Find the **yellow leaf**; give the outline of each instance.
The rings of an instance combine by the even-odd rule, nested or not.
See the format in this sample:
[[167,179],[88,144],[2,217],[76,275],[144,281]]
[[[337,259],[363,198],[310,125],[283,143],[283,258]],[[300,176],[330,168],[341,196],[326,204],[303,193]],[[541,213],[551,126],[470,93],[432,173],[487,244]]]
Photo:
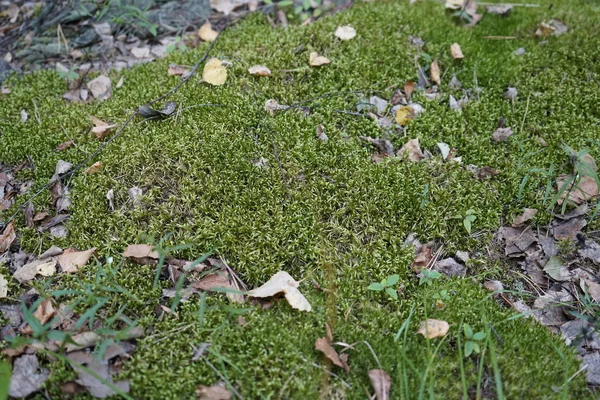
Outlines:
[[426,321],[422,321],[418,330],[417,333],[420,334],[429,339],[437,338],[442,337],[446,335],[449,329],[449,325],[446,321],[433,319],[427,319]]
[[399,108],[398,108],[396,112],[396,121],[399,125],[404,126],[405,126],[411,121],[415,118],[415,113],[413,108],[409,106],[403,106]]
[[98,161],[85,170],[86,175],[87,174],[91,174],[96,173],[102,168],[103,164],[102,162]]
[[225,67],[220,60],[215,58],[211,58],[205,65],[203,72],[202,79],[206,82],[212,85],[223,85],[227,78],[227,71]]
[[213,29],[211,23],[207,20],[200,28],[197,33],[199,38],[204,41],[211,42],[215,40],[218,36],[218,32]]
[[454,59],[460,59],[464,58],[461,47],[460,46],[458,43],[453,43],[450,48],[451,55],[453,58]]
[[316,52],[311,52],[309,56],[309,65],[314,67],[323,65],[328,64],[332,61],[325,57],[320,55]]

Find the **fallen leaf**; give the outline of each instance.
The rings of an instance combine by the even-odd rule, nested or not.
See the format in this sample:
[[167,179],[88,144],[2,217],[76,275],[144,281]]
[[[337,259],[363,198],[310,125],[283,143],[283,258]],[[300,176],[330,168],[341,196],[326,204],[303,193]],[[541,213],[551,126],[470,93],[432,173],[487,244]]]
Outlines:
[[150,56],[150,48],[148,47],[135,47],[131,49],[131,52],[134,57],[138,59],[146,58]]
[[271,72],[270,69],[263,65],[256,65],[249,68],[248,71],[251,75],[264,77],[267,76],[271,76]]
[[30,355],[23,355],[19,357],[14,361],[8,394],[12,397],[17,398],[24,398],[40,389],[49,376],[49,372],[45,369],[40,369],[38,374],[39,362],[35,354]]
[[280,104],[274,99],[270,99],[265,102],[265,106],[264,107],[267,112],[269,112],[269,114],[274,115],[275,111],[284,110],[289,108],[289,106]]
[[226,389],[222,387],[217,385],[209,386],[199,385],[197,390],[195,392],[197,400],[230,400],[231,396],[230,392]]
[[62,151],[75,145],[75,142],[72,140],[68,140],[66,141],[61,143],[56,147],[55,151],[58,152]]
[[577,235],[582,232],[583,228],[587,225],[587,221],[582,218],[574,218],[569,220],[568,220],[551,227],[550,231],[554,238],[558,240],[569,239],[572,241],[578,240]]
[[316,52],[311,52],[309,56],[309,65],[314,67],[321,66],[326,64],[330,64],[331,60],[321,55],[320,55]]
[[558,204],[562,204],[566,197],[570,201],[577,205],[579,205],[599,195],[599,190],[597,181],[593,177],[587,176],[581,176],[578,182],[574,180],[571,175],[564,174],[557,176],[556,183],[558,192],[563,192],[558,200]]
[[416,84],[411,80],[409,80],[405,82],[403,86],[404,92],[408,101],[410,101],[412,94],[416,86]]
[[321,352],[335,365],[342,368],[347,372],[350,370],[348,364],[343,361],[340,357],[336,350],[332,347],[329,340],[325,337],[321,338],[318,338],[315,343],[315,349]]
[[534,218],[537,213],[537,209],[525,208],[524,208],[522,214],[516,217],[512,224],[512,226],[516,228],[522,226],[527,222]]
[[346,26],[340,26],[336,29],[335,34],[336,37],[344,41],[350,40],[356,36],[356,31],[353,27],[349,25],[344,25]]
[[432,269],[441,273],[449,277],[464,276],[466,273],[466,268],[451,257],[436,261]]
[[450,48],[451,55],[453,59],[463,59],[464,57],[462,50],[459,44],[457,43],[453,43]]
[[109,124],[105,122],[94,116],[91,116],[92,124],[93,122],[94,126],[92,129],[92,133],[94,133],[98,139],[101,139],[109,133],[111,129],[115,128],[119,124]]
[[152,246],[147,244],[132,244],[134,245],[129,245],[126,249],[123,254],[124,257],[129,258],[136,260],[142,260],[147,259],[158,260],[159,256],[158,252],[154,250]]
[[495,280],[489,280],[484,282],[484,286],[488,291],[492,292],[496,292],[503,291],[504,289],[502,282]]
[[114,206],[114,189],[109,189],[106,194],[106,199],[108,200],[111,211],[114,211],[115,207]]
[[20,112],[21,122],[24,123],[28,120],[28,114],[26,110],[22,109]]
[[298,289],[299,283],[295,280],[285,271],[280,271],[274,275],[264,284],[258,288],[252,290],[247,293],[249,297],[257,297],[261,298],[270,297],[283,292],[288,302],[292,307],[301,311],[311,311],[311,305]]
[[449,325],[446,321],[433,319],[428,319],[421,322],[419,329],[417,333],[422,335],[426,338],[430,339],[442,337],[446,335],[449,329]]
[[450,146],[446,143],[441,142],[437,143],[437,145],[440,150],[441,155],[443,160],[447,160],[450,154]]
[[316,128],[316,135],[318,140],[323,141],[323,142],[328,141],[328,137],[326,133],[325,134],[325,129],[323,125],[322,124],[318,124]]
[[513,134],[513,132],[511,128],[506,128],[502,127],[495,130],[493,134],[492,139],[493,142],[506,142],[509,137]]
[[421,271],[421,269],[428,267],[434,257],[433,253],[433,249],[427,245],[423,245],[420,250],[413,262],[411,268],[416,271]]
[[441,85],[440,70],[440,69],[437,58],[430,65],[430,76],[431,80],[437,84],[438,86]]
[[387,156],[394,156],[394,149],[393,145],[389,140],[385,139],[372,138],[367,136],[359,136],[360,139],[365,141],[369,143],[379,151],[382,155]]
[[445,4],[445,8],[447,9],[458,10],[462,8],[464,8],[463,7],[465,0],[446,0]]
[[95,247],[88,250],[82,251],[66,251],[58,256],[58,262],[63,272],[68,273],[74,273],[78,271],[79,267],[85,266],[96,250]]
[[395,119],[398,124],[402,126],[406,126],[411,121],[415,118],[416,118],[416,114],[414,109],[410,106],[400,106],[396,111]]
[[518,95],[518,90],[514,87],[509,87],[504,90],[503,95],[506,100],[515,101]]
[[168,75],[171,76],[185,76],[189,75],[190,71],[186,68],[180,65],[174,64],[170,64],[168,68]]
[[217,39],[219,33],[213,29],[211,23],[207,20],[199,29],[197,33],[198,37],[203,41],[212,42]]
[[85,172],[87,174],[93,174],[98,172],[103,167],[103,163],[101,161],[97,161],[99,162],[96,162],[86,169]]
[[455,99],[453,95],[450,95],[449,98],[449,108],[452,110],[456,111],[461,112],[462,108],[462,105]]
[[[74,362],[70,364],[78,374],[78,378],[76,383],[86,388],[90,395],[95,398],[106,398],[116,394],[115,390],[108,386],[105,382],[108,382],[115,386],[122,392],[128,393],[130,389],[129,381],[125,380],[121,381],[113,382],[109,369],[108,363],[103,362],[93,357],[90,357],[85,364],[87,369],[94,372],[95,376],[78,367],[81,364]],[[96,376],[100,378],[99,380]]]
[[161,119],[169,117],[170,115],[174,113],[177,107],[177,102],[167,102],[162,110],[157,110],[145,105],[139,107],[138,110],[139,115],[146,119]]
[[372,386],[375,391],[375,395],[377,400],[390,400],[391,378],[385,371],[381,369],[373,369],[368,371],[368,375]]
[[6,15],[9,19],[10,24],[14,24],[17,20],[20,13],[20,8],[18,5],[14,4],[10,4],[9,6],[2,14]]
[[1,275],[0,273],[0,298],[6,298],[8,295],[8,282],[2,273]]
[[52,260],[40,264],[36,266],[36,273],[40,275],[48,277],[49,276],[53,276],[56,272],[56,267],[57,261],[53,259]]
[[547,22],[541,22],[538,27],[535,33],[536,36],[540,37],[559,36],[567,32],[569,27],[560,20],[556,19],[552,19],[546,23]]
[[52,303],[52,298],[48,298],[43,300],[37,308],[33,315],[35,316],[42,325],[46,324],[57,312]]
[[418,137],[410,140],[405,144],[402,147],[397,153],[397,157],[407,157],[409,161],[416,162],[423,160],[424,156],[421,150]]
[[215,58],[212,58],[205,64],[202,77],[204,81],[212,85],[223,85],[227,78],[227,71],[225,67],[221,61]]
[[502,16],[507,17],[510,12],[513,8],[513,5],[507,4],[500,4],[496,5],[490,5],[486,6],[486,10],[489,14],[493,14]]
[[571,275],[568,269],[563,260],[556,256],[552,256],[545,265],[543,270],[553,279],[556,281],[565,281],[570,279]]
[[6,252],[10,247],[16,238],[16,235],[14,227],[14,221],[11,221],[4,229],[3,233],[0,236],[0,255]]
[[87,87],[90,91],[92,95],[95,99],[104,100],[109,99],[112,95],[111,85],[111,80],[106,76],[102,75],[87,83]]
[[480,168],[476,166],[472,166],[474,167],[473,173],[474,172],[477,179],[481,180],[485,179],[490,178],[499,174],[501,172],[497,170],[492,168],[493,167],[485,166]]

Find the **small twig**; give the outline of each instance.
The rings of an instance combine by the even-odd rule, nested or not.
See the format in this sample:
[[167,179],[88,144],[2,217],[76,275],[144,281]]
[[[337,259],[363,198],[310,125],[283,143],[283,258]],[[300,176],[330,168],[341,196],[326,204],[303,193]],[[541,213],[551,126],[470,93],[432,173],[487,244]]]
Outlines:
[[509,3],[500,3],[484,2],[480,2],[477,4],[482,5],[499,5],[517,7],[541,7],[541,5],[539,4],[535,4],[529,3],[529,4]]
[[344,114],[359,116],[364,117],[370,117],[369,115],[365,114],[364,113],[347,111],[335,109],[334,112]]
[[526,107],[523,119],[520,126],[519,133],[522,134],[525,121],[528,113],[530,100],[531,94],[529,94],[527,100]]
[[515,36],[485,36],[484,39],[495,40],[508,40],[517,39],[517,37]]
[[35,100],[32,100],[32,101],[34,108],[34,114],[39,125],[41,125],[41,120],[38,109],[37,104]]
[[277,147],[274,140],[273,139],[272,145],[273,143],[273,149],[276,160],[278,164],[279,169],[281,178],[285,189],[287,199],[291,199],[290,190],[290,188],[286,179],[277,149]]

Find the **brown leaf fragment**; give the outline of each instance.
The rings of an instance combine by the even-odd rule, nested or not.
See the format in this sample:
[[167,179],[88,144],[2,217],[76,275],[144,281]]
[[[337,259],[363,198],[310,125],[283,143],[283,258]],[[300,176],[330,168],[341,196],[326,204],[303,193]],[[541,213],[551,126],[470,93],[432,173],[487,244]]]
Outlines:
[[60,385],[61,394],[71,396],[85,392],[85,388],[74,381],[70,381]]
[[47,298],[41,303],[33,314],[38,320],[42,325],[46,324],[57,312],[52,303],[52,298]]
[[488,166],[485,166],[480,168],[476,168],[475,174],[476,174],[477,179],[481,180],[485,179],[490,178],[499,174],[501,172]]
[[109,124],[105,122],[94,116],[91,116],[92,124],[93,122],[94,126],[92,129],[92,133],[94,133],[98,139],[102,139],[103,138],[114,128],[118,126],[118,124]]
[[397,153],[397,157],[406,157],[409,161],[416,162],[423,160],[424,156],[421,150],[418,137],[410,140],[405,144],[402,147]]
[[34,224],[33,217],[35,212],[33,203],[30,201],[23,210],[26,224],[29,228],[34,228]]
[[504,290],[504,286],[503,286],[502,282],[501,282],[497,280],[488,280],[484,282],[484,286],[488,291],[493,292],[499,292]]
[[430,76],[431,80],[439,86],[440,84],[441,86],[440,69],[439,64],[437,59],[435,59],[430,65]]
[[65,250],[62,254],[58,256],[58,262],[61,267],[63,272],[70,273],[74,273],[78,271],[79,267],[85,266],[89,260],[96,250],[96,248],[92,248],[84,251],[76,251],[73,249],[69,249]]
[[436,261],[432,269],[441,273],[449,277],[464,276],[466,273],[466,268],[462,265],[457,262],[451,257]]
[[45,369],[39,369],[39,362],[35,354],[30,355],[26,354],[21,356],[14,361],[8,394],[12,397],[17,398],[24,398],[40,389],[49,376],[49,372]]
[[102,75],[87,83],[87,87],[90,91],[92,95],[95,99],[104,100],[108,99],[112,96],[111,83],[111,79],[104,75]]
[[421,249],[414,260],[412,264],[412,269],[415,271],[419,271],[424,268],[427,268],[430,264],[434,257],[433,250],[430,246],[424,245],[421,248]]
[[251,75],[262,77],[271,76],[271,72],[269,68],[263,65],[256,65],[249,68],[248,71]]
[[261,298],[272,297],[279,293],[284,293],[285,297],[290,305],[294,308],[303,311],[310,312],[312,308],[309,302],[298,289],[299,283],[295,280],[285,271],[279,271],[274,275],[264,284],[258,288],[252,290],[247,293],[248,296]]
[[537,237],[531,232],[531,229],[505,227],[501,227],[498,231],[498,238],[505,240],[505,256],[521,256],[527,248],[538,241]]
[[328,137],[326,133],[325,134],[325,129],[323,125],[322,124],[318,124],[316,128],[316,135],[318,140],[323,141],[323,142],[328,141]]
[[40,226],[39,225],[38,230],[39,232],[43,232],[48,230],[60,224],[71,216],[67,215],[69,214],[59,214],[47,220],[44,220]]
[[385,371],[381,369],[371,369],[368,373],[371,384],[375,392],[376,400],[390,400],[391,378]]
[[577,241],[577,234],[581,232],[583,228],[587,225],[587,221],[582,218],[573,218],[557,225],[552,227],[550,231],[556,240],[569,239],[573,241]]
[[[71,365],[78,374],[78,378],[75,382],[86,388],[90,395],[95,398],[105,398],[113,396],[116,394],[115,390],[104,382],[108,382],[115,386],[122,392],[128,393],[130,389],[129,381],[125,380],[121,381],[113,382],[111,374],[109,370],[109,365],[101,361],[91,357],[86,366],[87,370],[94,372],[94,375],[91,374],[79,367],[77,363],[71,363]],[[100,378],[99,380],[96,376]]]
[[522,227],[525,223],[533,219],[537,213],[537,209],[525,208],[524,207],[523,212],[523,213],[515,218],[512,224],[512,227],[519,228],[517,227]]
[[407,101],[410,101],[411,99],[412,94],[416,86],[416,84],[411,80],[409,80],[405,82],[403,86],[405,96],[406,96]]
[[231,400],[231,393],[225,388],[221,386],[216,385],[210,386],[199,385],[197,390],[195,392],[197,399],[202,400]]
[[4,229],[2,234],[0,236],[0,255],[6,252],[10,247],[16,238],[15,228],[14,227],[14,221],[11,221]]
[[373,138],[366,136],[359,136],[360,139],[369,143],[379,151],[382,155],[387,156],[394,156],[394,149],[393,145],[389,140],[385,139]]
[[311,52],[309,56],[309,65],[315,67],[321,66],[324,65],[331,63],[331,60],[324,56],[320,55],[316,52]]
[[407,101],[405,96],[400,89],[396,89],[393,94],[390,100],[390,103],[394,106],[398,104],[407,104]]
[[93,174],[99,172],[103,166],[103,164],[101,161],[97,161],[85,170],[85,173],[88,174]]
[[55,149],[56,152],[59,152],[71,147],[75,145],[75,142],[72,140],[67,140],[67,141],[60,143]]
[[335,365],[343,369],[347,372],[349,372],[349,366],[345,362],[341,360],[339,355],[335,349],[331,345],[327,338],[323,337],[324,338],[318,338],[315,343],[315,349],[321,352]]
[[422,335],[426,338],[430,339],[442,337],[446,335],[449,329],[449,325],[446,321],[434,319],[428,319],[421,322],[417,333]]
[[47,218],[50,215],[46,212],[39,212],[33,216],[33,222],[39,222]]
[[493,133],[492,140],[494,142],[506,142],[509,137],[513,134],[513,132],[511,128],[499,128]]
[[180,65],[174,64],[170,64],[168,68],[168,75],[171,76],[185,76],[189,75],[190,71],[185,67]]
[[450,52],[453,59],[463,59],[464,57],[462,50],[459,44],[457,43],[453,43],[450,48]]
[[557,191],[562,192],[560,197],[557,202],[560,204],[564,203],[565,198],[577,205],[579,205],[599,195],[598,184],[594,178],[590,176],[582,176],[578,179],[573,179],[571,175],[563,174],[556,178]]
[[[136,244],[132,245],[129,245],[123,254],[124,257],[132,259],[134,261],[155,260],[159,258],[158,252],[154,251],[151,245],[145,244]],[[155,263],[154,261],[150,263]]]

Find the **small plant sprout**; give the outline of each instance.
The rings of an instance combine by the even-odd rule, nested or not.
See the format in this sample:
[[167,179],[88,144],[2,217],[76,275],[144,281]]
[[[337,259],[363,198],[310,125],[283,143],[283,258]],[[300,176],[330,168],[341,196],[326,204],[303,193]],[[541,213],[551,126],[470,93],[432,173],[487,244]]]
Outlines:
[[61,79],[66,79],[68,83],[74,81],[80,77],[80,76],[76,71],[75,73],[76,66],[72,66],[69,70],[65,71],[57,68],[57,71]]
[[384,279],[380,282],[375,282],[369,285],[367,289],[375,291],[383,291],[390,297],[395,300],[398,300],[398,295],[397,290],[392,287],[397,284],[400,278],[399,274],[394,274]]
[[463,329],[466,340],[464,344],[464,353],[465,357],[469,357],[473,352],[479,354],[480,350],[479,342],[486,338],[486,333],[482,331],[475,333],[473,331],[469,324],[464,324]]
[[[446,305],[446,301],[450,300],[450,294],[447,289],[443,289],[432,296],[435,301],[434,305],[437,309],[441,310],[445,309]],[[436,272],[438,271],[434,271],[432,272]]]
[[422,269],[418,276],[420,277],[419,285],[421,285],[425,284],[429,285],[435,280],[441,277],[441,273],[440,272],[434,270],[424,269]]
[[466,230],[469,234],[471,234],[472,228],[472,224],[477,218],[475,214],[474,216],[475,211],[472,209],[467,210],[467,211],[463,220],[463,224]]

